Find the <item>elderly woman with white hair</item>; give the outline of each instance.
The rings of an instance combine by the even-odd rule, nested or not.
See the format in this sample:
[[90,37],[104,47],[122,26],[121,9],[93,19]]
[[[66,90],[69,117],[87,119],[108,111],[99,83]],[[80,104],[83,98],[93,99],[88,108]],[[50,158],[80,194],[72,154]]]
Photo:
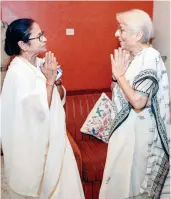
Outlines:
[[115,50],[113,56],[111,54],[113,90],[112,88],[114,113],[112,114],[113,120],[108,148],[107,157],[99,199],[124,199],[128,198],[145,199],[149,198],[157,199],[161,198],[162,193],[167,183],[167,179],[169,171],[169,144],[170,140],[169,135],[169,90],[168,79],[165,66],[159,52],[148,44],[153,37],[153,27],[152,22],[148,14],[140,10],[131,10],[126,12],[120,13],[116,16],[119,26],[115,34],[118,38],[120,42],[121,48]]

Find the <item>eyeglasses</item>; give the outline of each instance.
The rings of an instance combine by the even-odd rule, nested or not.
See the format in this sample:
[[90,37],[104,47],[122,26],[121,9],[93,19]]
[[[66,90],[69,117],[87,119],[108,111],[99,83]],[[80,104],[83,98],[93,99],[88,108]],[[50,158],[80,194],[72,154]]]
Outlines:
[[117,30],[118,30],[121,35],[123,32],[127,32],[131,30],[130,29],[126,29],[124,28],[123,30],[123,28],[119,26]]
[[117,29],[120,33],[121,34],[125,31],[127,30],[120,28],[122,27],[118,27],[118,29]]
[[29,38],[28,40],[40,39],[38,40],[41,42],[43,42],[44,32],[45,31],[42,31],[39,36],[38,36],[34,38]]

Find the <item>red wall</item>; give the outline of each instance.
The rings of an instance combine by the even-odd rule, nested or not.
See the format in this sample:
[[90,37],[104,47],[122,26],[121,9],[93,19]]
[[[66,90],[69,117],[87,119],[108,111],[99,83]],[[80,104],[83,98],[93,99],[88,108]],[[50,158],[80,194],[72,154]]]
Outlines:
[[[106,1],[96,1],[92,2],[88,1],[73,2],[61,2],[57,1],[47,2],[34,2],[36,1],[20,2],[7,2],[2,2],[2,19],[9,23],[17,18],[30,17],[37,21],[41,28],[45,33],[48,40],[48,48],[55,53],[58,61],[62,66],[64,71],[63,80],[65,87],[69,90],[100,88],[104,88],[109,87],[111,80],[111,76],[110,55],[117,46],[118,48],[118,42],[114,35],[117,27],[115,16],[117,12],[125,11],[134,8],[142,9],[147,12],[152,16],[153,6],[153,1],[124,1]],[[66,28],[75,28],[75,36],[66,36],[65,33]]]

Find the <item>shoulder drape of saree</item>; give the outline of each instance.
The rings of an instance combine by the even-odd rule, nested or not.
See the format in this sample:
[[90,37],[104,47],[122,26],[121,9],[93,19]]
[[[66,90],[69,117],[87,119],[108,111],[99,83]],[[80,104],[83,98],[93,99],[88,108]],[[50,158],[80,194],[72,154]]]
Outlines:
[[168,84],[168,80],[165,67],[160,55],[155,52],[151,59],[151,64],[149,69],[145,68],[134,78],[133,87],[134,89],[138,83],[144,80],[148,79],[153,81],[153,85],[151,89],[152,96],[151,103],[151,109],[155,119],[156,125],[156,131],[152,142],[149,146],[149,150],[150,152],[148,157],[147,166],[147,171],[140,193],[148,192],[148,195],[155,198],[160,198],[161,193],[169,171],[169,144],[170,140],[168,131],[169,129],[169,97]]

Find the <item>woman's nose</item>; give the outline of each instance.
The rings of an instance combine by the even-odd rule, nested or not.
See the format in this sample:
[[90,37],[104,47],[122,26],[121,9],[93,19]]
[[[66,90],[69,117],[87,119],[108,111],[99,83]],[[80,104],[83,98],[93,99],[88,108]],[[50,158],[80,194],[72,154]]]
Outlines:
[[47,40],[45,36],[43,36],[43,41],[46,42]]
[[118,29],[117,30],[115,33],[115,37],[119,37],[120,35],[120,33]]

